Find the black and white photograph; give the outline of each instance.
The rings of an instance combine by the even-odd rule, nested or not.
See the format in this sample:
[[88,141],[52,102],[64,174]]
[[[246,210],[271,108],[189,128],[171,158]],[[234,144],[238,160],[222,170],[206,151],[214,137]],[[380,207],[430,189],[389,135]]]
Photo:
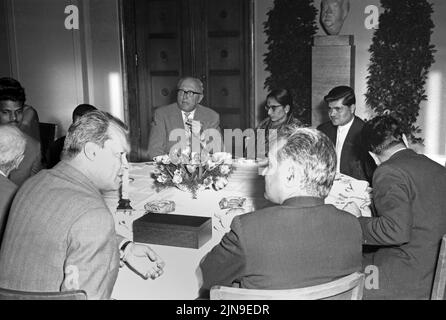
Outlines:
[[446,0],[0,0],[0,300],[56,300],[175,301],[167,314],[200,318],[277,317],[279,308],[271,300],[446,300],[446,107]]

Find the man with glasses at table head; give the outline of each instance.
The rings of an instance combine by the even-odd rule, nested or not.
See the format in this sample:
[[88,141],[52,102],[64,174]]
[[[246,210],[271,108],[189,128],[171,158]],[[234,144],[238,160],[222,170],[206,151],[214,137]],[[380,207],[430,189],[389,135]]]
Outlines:
[[193,136],[199,136],[204,131],[208,129],[214,129],[219,130],[219,125],[220,121],[219,114],[209,108],[205,107],[200,104],[204,97],[203,93],[204,89],[203,84],[198,78],[186,77],[179,80],[177,87],[177,102],[169,105],[157,108],[154,112],[149,139],[148,153],[150,161],[157,156],[169,154],[172,148],[178,141],[170,141],[169,136],[172,131],[176,129],[184,129],[184,133],[186,137]]

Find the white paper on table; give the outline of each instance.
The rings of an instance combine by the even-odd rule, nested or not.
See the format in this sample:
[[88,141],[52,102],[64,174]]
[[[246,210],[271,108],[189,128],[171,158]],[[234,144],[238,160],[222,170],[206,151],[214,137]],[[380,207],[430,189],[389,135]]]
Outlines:
[[344,211],[348,203],[353,202],[357,205],[360,210],[363,217],[371,217],[371,212],[370,208],[371,200],[369,190],[369,183],[363,180],[359,180],[344,174],[337,174],[331,190],[325,201],[326,204],[331,204],[338,208]]

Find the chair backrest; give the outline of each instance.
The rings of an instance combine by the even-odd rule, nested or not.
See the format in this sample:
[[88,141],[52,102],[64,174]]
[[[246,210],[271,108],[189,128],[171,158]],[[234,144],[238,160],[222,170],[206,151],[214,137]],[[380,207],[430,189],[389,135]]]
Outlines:
[[357,272],[350,275],[331,282],[315,286],[295,289],[277,290],[268,290],[246,289],[221,286],[214,286],[211,288],[210,297],[211,300],[362,300],[364,285],[364,274]]
[[444,298],[446,287],[446,235],[444,235],[442,239],[439,255],[437,262],[436,272],[435,274],[433,288],[431,295],[431,300],[444,300]]
[[49,145],[55,140],[56,130],[57,126],[56,124],[39,122],[40,136],[40,140],[41,146],[42,156],[45,156]]
[[62,292],[33,292],[19,291],[0,288],[0,300],[87,300],[87,295],[85,291],[81,290]]

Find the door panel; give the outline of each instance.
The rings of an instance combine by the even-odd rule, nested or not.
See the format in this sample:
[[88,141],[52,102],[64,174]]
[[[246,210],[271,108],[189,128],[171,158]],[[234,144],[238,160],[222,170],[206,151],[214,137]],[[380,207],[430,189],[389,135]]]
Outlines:
[[150,39],[150,67],[151,71],[164,71],[179,70],[181,66],[181,53],[180,46],[177,39]]
[[[148,4],[148,16],[147,23],[149,24],[149,28],[150,32],[155,33],[176,33],[178,29],[178,21],[179,23],[178,14],[178,1],[146,1]],[[141,9],[141,6],[137,6],[137,10]]]
[[236,70],[240,71],[240,40],[237,38],[210,38],[209,41],[209,68],[212,70]]
[[178,80],[178,76],[168,76],[162,75],[160,76],[152,76],[152,102],[151,104],[153,108],[156,108],[165,105],[169,104],[176,100],[176,87]]

